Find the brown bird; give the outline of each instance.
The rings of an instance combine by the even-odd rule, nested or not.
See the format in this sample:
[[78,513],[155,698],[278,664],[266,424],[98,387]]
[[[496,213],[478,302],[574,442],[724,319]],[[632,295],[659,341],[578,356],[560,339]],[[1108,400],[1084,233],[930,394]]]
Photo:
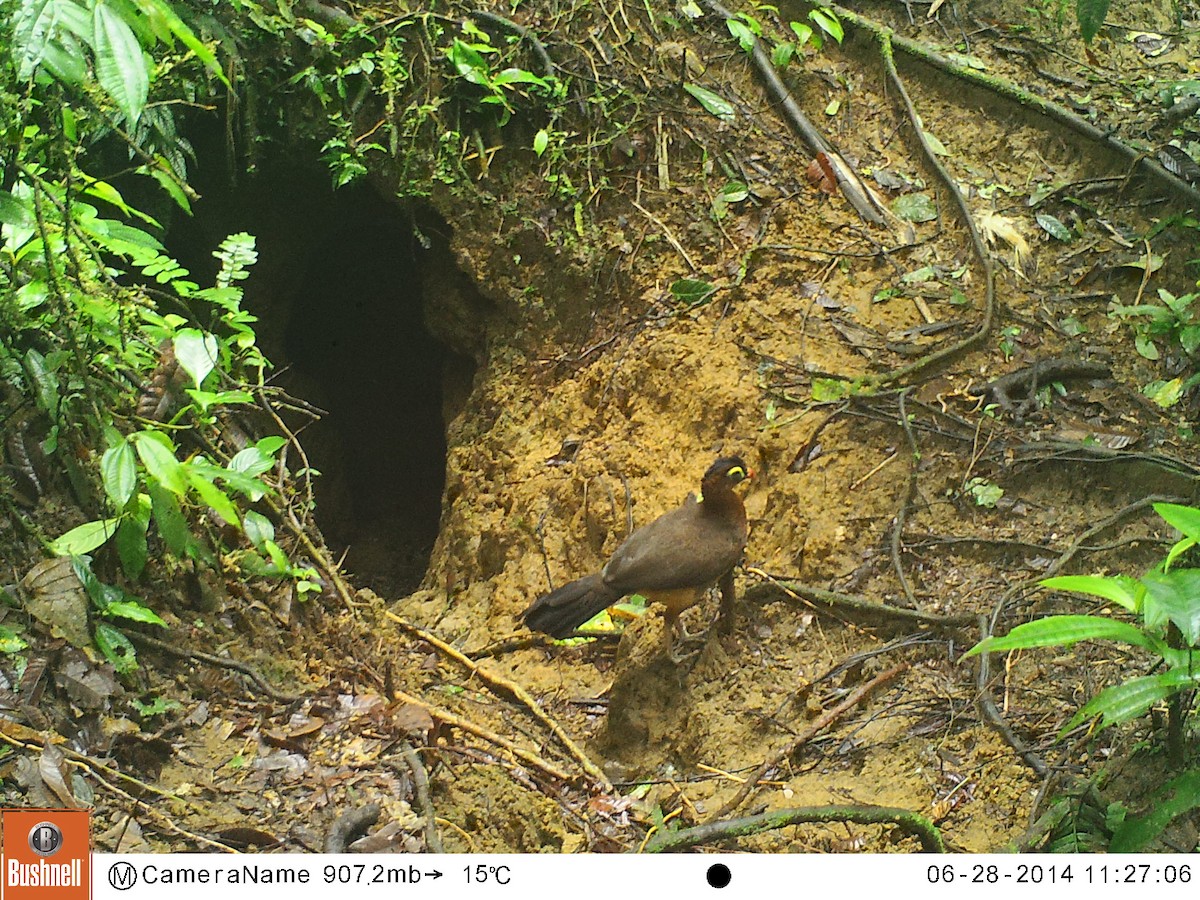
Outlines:
[[635,593],[665,605],[669,637],[680,613],[699,601],[708,586],[731,575],[741,558],[749,535],[744,503],[733,487],[753,475],[740,457],[719,457],[702,478],[700,497],[690,493],[683,504],[630,534],[599,573],[575,580],[537,599],[521,614],[528,627],[560,639],[626,595]]

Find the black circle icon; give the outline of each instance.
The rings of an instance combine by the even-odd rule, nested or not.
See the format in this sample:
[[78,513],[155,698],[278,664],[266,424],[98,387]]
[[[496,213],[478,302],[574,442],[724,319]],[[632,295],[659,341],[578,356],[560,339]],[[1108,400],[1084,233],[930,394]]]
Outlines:
[[55,855],[63,846],[63,833],[53,822],[44,821],[37,824],[30,829],[28,836],[28,843],[31,850],[36,854],[42,857],[49,857]]
[[706,874],[706,878],[709,885],[715,888],[721,889],[727,887],[731,881],[731,873],[729,867],[721,863],[716,863],[709,867]]

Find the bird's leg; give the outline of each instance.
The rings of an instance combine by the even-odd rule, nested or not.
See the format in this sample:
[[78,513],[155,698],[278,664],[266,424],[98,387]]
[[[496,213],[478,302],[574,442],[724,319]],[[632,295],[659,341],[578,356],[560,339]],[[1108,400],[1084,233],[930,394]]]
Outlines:
[[734,605],[736,598],[734,586],[734,574],[732,569],[721,577],[718,585],[721,599],[716,625],[719,635],[728,635],[732,630],[734,614]]

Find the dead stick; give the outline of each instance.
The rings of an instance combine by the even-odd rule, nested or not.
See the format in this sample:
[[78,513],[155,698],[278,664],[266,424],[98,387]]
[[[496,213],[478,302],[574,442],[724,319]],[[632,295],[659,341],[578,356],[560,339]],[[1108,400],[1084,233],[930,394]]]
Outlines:
[[611,791],[611,784],[603,772],[566,733],[564,729],[539,706],[522,686],[503,677],[480,668],[479,664],[426,630],[404,620],[389,611],[385,611],[384,615],[413,635],[430,644],[465,667],[472,673],[491,686],[502,689],[512,695],[546,726],[580,764],[584,770],[606,792]]
[[759,781],[772,769],[842,717],[846,713],[860,703],[873,692],[891,682],[907,669],[908,665],[899,665],[884,672],[857,688],[836,706],[822,715],[791,742],[762,764],[746,781],[731,800],[724,805],[708,822],[712,823],[736,809],[757,786]]
[[836,806],[802,807],[775,810],[756,815],[736,819],[713,822],[676,831],[661,832],[647,843],[644,852],[651,853],[682,850],[706,843],[714,843],[738,837],[748,836],[801,823],[848,822],[860,824],[894,824],[920,841],[922,852],[945,853],[945,848],[940,833],[932,821],[910,810],[899,808],[856,805]]
[[465,719],[441,707],[429,703],[397,689],[393,693],[395,698],[423,709],[436,719],[475,735],[490,743],[503,748],[518,758],[548,775],[563,782],[572,782],[576,778],[552,763],[535,754],[520,747],[510,740],[482,726]]
[[401,752],[412,776],[415,797],[422,815],[425,819],[426,850],[432,853],[445,853],[444,847],[436,823],[436,817],[433,805],[428,774],[420,756],[412,745],[406,741],[401,747]]

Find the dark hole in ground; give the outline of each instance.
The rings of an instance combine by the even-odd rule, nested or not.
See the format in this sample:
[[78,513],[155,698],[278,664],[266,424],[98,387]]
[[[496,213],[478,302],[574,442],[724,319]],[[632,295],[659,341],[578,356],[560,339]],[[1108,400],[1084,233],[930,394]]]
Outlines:
[[[259,316],[260,345],[278,368],[274,380],[291,394],[328,412],[317,424],[293,418],[312,466],[323,474],[316,481],[317,521],[334,553],[346,552],[346,568],[385,597],[413,591],[424,576],[439,525],[446,456],[445,425],[463,399],[461,385],[470,383],[475,363],[445,348],[424,326],[424,285],[463,276],[430,268],[454,266],[445,223],[429,212],[387,202],[368,186],[331,190],[328,173],[290,165],[266,166],[234,189],[222,169],[222,156],[199,148],[200,169],[193,181],[204,198],[195,206],[195,218],[173,225],[168,245],[202,284],[209,284],[217,267],[209,254],[226,234],[243,229],[255,235],[260,256],[246,284],[246,307]],[[445,378],[452,382],[450,403],[443,400]]]

